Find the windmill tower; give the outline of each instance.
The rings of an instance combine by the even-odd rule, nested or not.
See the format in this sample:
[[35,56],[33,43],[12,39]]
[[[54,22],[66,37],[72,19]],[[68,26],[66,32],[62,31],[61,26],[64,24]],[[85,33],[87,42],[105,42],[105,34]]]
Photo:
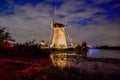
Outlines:
[[54,48],[67,48],[67,43],[65,33],[65,26],[63,24],[59,23],[53,23],[51,26],[51,27],[53,30],[53,35],[51,47]]
[[51,46],[53,48],[67,48],[67,43],[65,33],[65,25],[64,25],[60,23],[56,23],[55,20],[56,13],[56,9],[54,10],[53,21],[51,23],[51,27],[53,30],[53,34]]

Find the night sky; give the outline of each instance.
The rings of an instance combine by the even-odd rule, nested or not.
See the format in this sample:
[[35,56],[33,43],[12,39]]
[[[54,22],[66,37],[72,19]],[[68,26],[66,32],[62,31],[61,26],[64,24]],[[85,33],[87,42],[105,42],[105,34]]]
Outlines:
[[55,7],[56,5],[56,22],[62,23],[65,24],[65,17],[67,26],[66,28],[70,35],[73,41],[73,43],[81,43],[82,41],[86,41],[88,44],[93,45],[103,45],[120,46],[120,0],[0,0],[0,26],[6,27],[6,30],[10,32],[12,37],[17,41],[15,42],[21,42],[30,41],[34,39],[38,42],[42,39],[48,42],[48,41],[50,37],[50,23],[53,17],[54,6]]

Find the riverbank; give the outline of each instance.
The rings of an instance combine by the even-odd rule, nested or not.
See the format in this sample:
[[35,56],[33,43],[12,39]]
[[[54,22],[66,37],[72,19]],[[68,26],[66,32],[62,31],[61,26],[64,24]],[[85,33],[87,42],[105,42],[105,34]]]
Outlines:
[[77,60],[80,62],[75,62],[77,66],[75,66],[71,64],[71,66],[68,66],[64,68],[54,67],[52,64],[50,59],[44,58],[34,59],[14,58],[0,59],[0,79],[3,80],[74,80],[72,79],[79,80],[120,80],[120,76],[119,78],[120,72],[120,61],[119,59],[101,58],[102,59],[96,58],[89,58],[85,57],[87,58],[78,58],[81,60]]
[[[71,55],[67,56],[63,54],[59,53],[63,56],[61,57],[57,57],[58,60],[63,61],[59,63],[61,63],[65,61],[66,64],[69,60],[70,61],[70,65],[64,66],[66,67],[61,68],[58,66],[54,66],[52,61],[50,57],[51,52],[50,54],[49,50],[45,49],[40,49],[39,47],[35,46],[29,46],[19,45],[21,46],[17,46],[11,49],[4,49],[0,48],[0,80],[75,80],[73,79],[78,80],[120,80],[120,76],[119,78],[120,72],[120,59],[114,58],[95,58],[87,56],[79,56],[78,54],[74,55]],[[59,58],[61,59],[58,59]]]

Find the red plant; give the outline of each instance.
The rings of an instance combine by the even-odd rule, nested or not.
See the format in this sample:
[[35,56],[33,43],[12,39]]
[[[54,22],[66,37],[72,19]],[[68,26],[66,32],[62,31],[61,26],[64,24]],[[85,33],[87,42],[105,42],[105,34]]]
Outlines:
[[31,66],[26,69],[22,71],[22,74],[26,76],[27,77],[29,77],[33,75],[38,72],[40,72],[41,69],[39,67],[35,67]]
[[47,80],[48,76],[45,74],[41,74],[43,75],[39,75],[39,77],[34,80]]
[[10,43],[6,41],[1,43],[1,47],[6,48],[4,49],[9,49],[13,47],[13,44]]

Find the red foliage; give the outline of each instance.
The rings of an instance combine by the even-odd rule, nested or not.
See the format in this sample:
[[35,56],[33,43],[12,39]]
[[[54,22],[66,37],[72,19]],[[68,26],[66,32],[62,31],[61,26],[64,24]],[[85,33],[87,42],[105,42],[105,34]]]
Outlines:
[[38,72],[40,72],[41,68],[40,70],[40,67],[35,67],[31,66],[26,69],[22,71],[22,74],[26,76],[27,77],[29,77],[33,75]]
[[43,74],[42,77],[44,80],[47,79],[47,75]]
[[42,75],[38,75],[40,76],[34,80],[47,80],[48,78],[49,77],[45,74],[40,74]]
[[3,48],[8,49],[12,48],[13,46],[13,44],[6,41],[4,42],[2,42],[1,45]]
[[51,59],[46,59],[43,58],[39,59],[35,59],[33,60],[32,58],[32,63],[34,63],[42,65],[51,65],[52,64],[50,60]]

